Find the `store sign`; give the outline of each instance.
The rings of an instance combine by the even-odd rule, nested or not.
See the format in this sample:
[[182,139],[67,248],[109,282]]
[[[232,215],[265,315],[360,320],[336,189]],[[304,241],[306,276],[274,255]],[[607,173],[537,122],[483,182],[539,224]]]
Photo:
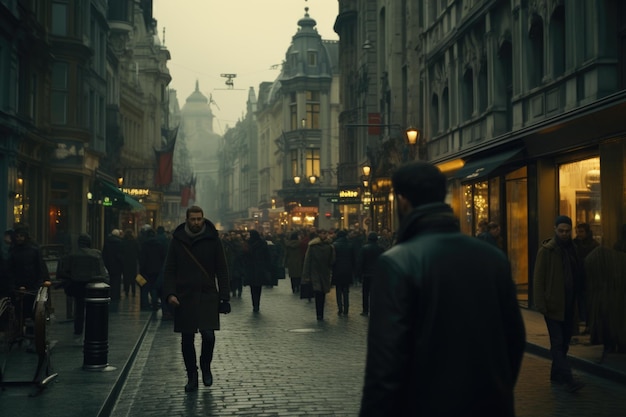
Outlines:
[[107,196],[105,196],[102,201],[102,205],[105,206],[112,206],[113,204],[111,198]]
[[150,194],[150,190],[148,189],[125,188],[124,188],[122,190],[123,192],[132,196],[147,196]]

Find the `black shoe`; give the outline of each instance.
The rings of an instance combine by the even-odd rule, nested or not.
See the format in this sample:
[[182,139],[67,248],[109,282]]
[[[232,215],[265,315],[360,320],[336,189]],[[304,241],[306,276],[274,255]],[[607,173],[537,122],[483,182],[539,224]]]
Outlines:
[[213,383],[213,378],[212,373],[210,369],[210,362],[206,362],[201,357],[200,363],[200,367],[202,371],[202,380],[204,385],[208,387],[212,385]]
[[359,314],[362,316],[368,316],[368,312],[364,311],[361,313]]
[[184,388],[185,392],[192,392],[197,390],[198,388],[198,375],[197,371],[192,373],[188,373],[188,383],[186,384]]

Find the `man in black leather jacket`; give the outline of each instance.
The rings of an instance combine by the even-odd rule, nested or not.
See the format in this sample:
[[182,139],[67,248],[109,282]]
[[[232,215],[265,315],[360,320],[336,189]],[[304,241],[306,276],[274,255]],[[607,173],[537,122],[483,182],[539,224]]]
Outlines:
[[446,192],[446,177],[434,166],[425,162],[413,162],[399,168],[391,177],[400,220],[396,245],[380,255],[379,263],[381,274],[373,278],[366,369],[360,416],[514,416],[514,388],[520,369],[525,343],[525,333],[509,263],[503,252],[491,245],[460,233],[459,226],[450,206],[444,203]]

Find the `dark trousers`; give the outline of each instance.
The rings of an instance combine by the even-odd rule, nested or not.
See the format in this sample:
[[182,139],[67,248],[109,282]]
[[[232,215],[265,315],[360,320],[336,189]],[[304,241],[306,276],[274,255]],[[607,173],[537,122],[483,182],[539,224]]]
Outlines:
[[316,314],[318,319],[323,319],[324,314],[325,298],[325,293],[321,291],[315,291],[314,294],[315,300]]
[[362,312],[368,314],[369,312],[370,291],[371,285],[371,281],[372,277],[368,275],[364,275],[362,278]]
[[[183,358],[186,370],[188,374],[197,373],[197,368],[195,344],[194,343],[195,333],[181,333],[181,345]],[[202,339],[200,362],[202,368],[207,369],[211,362],[213,357],[213,353],[216,340],[214,330],[200,330],[200,332]]]
[[339,314],[348,314],[349,304],[349,285],[336,285],[336,297],[338,309]]
[[[564,321],[559,321],[544,317],[546,322],[550,340],[550,352],[552,357],[551,376],[551,380],[563,382],[570,382],[572,379],[572,374],[571,367],[567,358],[567,354],[572,336],[572,323],[570,314],[568,319]],[[569,316],[566,312],[566,318]]]
[[250,286],[252,302],[254,311],[259,311],[260,305],[260,299],[262,290],[262,286]]
[[294,277],[290,276],[291,285],[292,291],[294,294],[299,292],[300,287],[301,277]]

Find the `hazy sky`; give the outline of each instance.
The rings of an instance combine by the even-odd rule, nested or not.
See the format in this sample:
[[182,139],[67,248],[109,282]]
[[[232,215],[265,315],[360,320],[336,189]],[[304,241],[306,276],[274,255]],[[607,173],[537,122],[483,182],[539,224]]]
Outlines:
[[[218,107],[211,105],[215,117],[214,130],[221,135],[228,124],[232,128],[244,113],[249,87],[253,86],[258,95],[258,85],[264,81],[274,81],[280,73],[280,64],[285,60],[285,54],[298,27],[297,21],[304,16],[304,8],[309,6],[309,14],[317,23],[317,29],[324,40],[338,40],[338,35],[332,30],[338,11],[338,0],[154,0],[153,14],[158,23],[159,37],[163,43],[163,29],[165,29],[165,45],[172,55],[168,65],[172,79],[170,87],[176,89],[180,107],[184,105],[186,98],[194,91],[196,80],[199,81],[200,90],[208,99],[211,94]],[[221,73],[238,74],[234,81],[234,89],[228,90]],[[274,65],[279,65],[277,69],[269,69]]]

